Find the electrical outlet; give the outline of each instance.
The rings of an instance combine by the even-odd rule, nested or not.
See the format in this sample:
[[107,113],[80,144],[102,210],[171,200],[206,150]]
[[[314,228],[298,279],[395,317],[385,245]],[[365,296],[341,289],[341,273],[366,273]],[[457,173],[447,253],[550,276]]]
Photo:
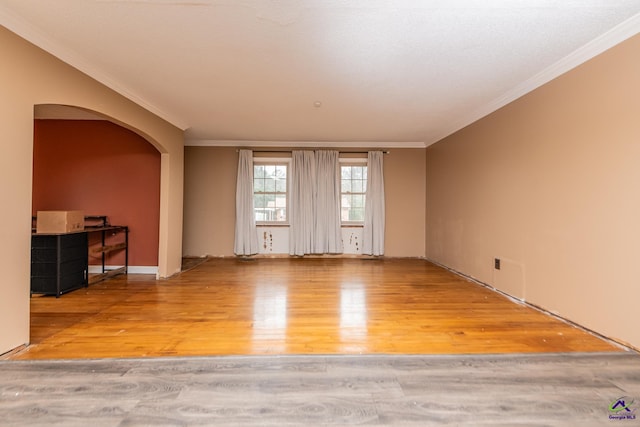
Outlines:
[[501,266],[501,262],[500,259],[496,258],[494,260],[494,267],[496,270],[500,270]]

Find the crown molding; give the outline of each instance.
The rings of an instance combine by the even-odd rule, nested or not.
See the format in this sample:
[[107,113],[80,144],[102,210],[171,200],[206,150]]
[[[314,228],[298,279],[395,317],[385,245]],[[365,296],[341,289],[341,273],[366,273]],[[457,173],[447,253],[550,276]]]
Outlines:
[[370,141],[358,141],[354,142],[350,141],[346,142],[336,141],[267,141],[245,140],[217,140],[195,139],[187,139],[184,146],[211,147],[257,147],[310,148],[324,147],[341,148],[426,148],[425,143],[420,141],[408,142],[392,142]]
[[190,127],[184,121],[165,112],[151,104],[127,87],[108,75],[102,72],[88,62],[79,54],[54,42],[44,33],[31,24],[0,5],[0,24],[12,32],[69,65],[85,74],[131,101],[159,117],[175,126],[183,131]]
[[620,43],[640,33],[640,14],[637,14],[600,36],[584,45],[573,52],[507,92],[464,118],[456,121],[453,125],[436,134],[425,142],[426,147],[433,144],[512,102],[593,58]]
[[[329,145],[340,147],[385,147],[422,148],[430,145],[450,135],[476,121],[490,114],[565,73],[640,32],[640,14],[637,14],[558,61],[502,95],[467,115],[435,131],[425,141],[415,142],[321,142],[313,142],[297,141],[293,142],[277,141],[248,141],[202,140],[188,139],[184,142],[190,146],[240,146],[244,145],[261,146],[288,146],[305,147]],[[50,37],[22,18],[0,4],[0,24],[16,34],[70,65],[140,106],[184,131],[190,127],[186,121],[163,111],[136,94],[134,90],[119,82],[92,65],[76,52],[52,41]]]

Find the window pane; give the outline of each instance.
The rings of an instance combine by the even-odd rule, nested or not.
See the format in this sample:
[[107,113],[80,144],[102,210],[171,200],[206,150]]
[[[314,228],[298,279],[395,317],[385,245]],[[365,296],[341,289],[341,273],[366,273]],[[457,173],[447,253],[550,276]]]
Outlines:
[[254,190],[253,188],[254,193],[257,192],[263,192],[264,190],[264,180],[262,179],[258,179],[254,178]]
[[264,191],[269,192],[274,192],[275,190],[275,180],[271,178],[266,178],[264,181]]
[[364,221],[364,208],[354,208],[350,209],[350,216],[349,221]]
[[286,206],[286,198],[285,196],[277,195],[275,199],[275,207],[280,208],[285,208]]
[[278,165],[275,167],[275,171],[274,175],[279,178],[284,179],[286,179],[287,175],[286,171],[287,169],[288,168],[284,165]]
[[264,218],[265,212],[263,208],[264,204],[264,196],[262,195],[255,195],[254,193],[254,211],[255,215],[254,216],[256,221],[260,221],[264,220]]
[[352,191],[355,193],[362,193],[364,192],[363,185],[363,181],[361,180],[353,180],[352,183]]
[[364,222],[364,210],[367,176],[367,166],[363,165],[346,165],[341,167],[341,220],[347,222]]
[[343,180],[348,179],[349,179],[351,175],[349,166],[341,166],[341,177]]
[[351,207],[353,208],[357,207],[360,208],[364,208],[364,195],[353,195],[351,200],[352,204]]
[[264,195],[260,194],[254,194],[254,208],[261,208],[265,207],[265,204]]
[[286,193],[287,189],[287,185],[286,180],[282,179],[278,179],[276,182],[276,187],[275,191],[279,192]]
[[352,196],[346,195],[342,195],[341,200],[341,220],[344,221],[349,221],[349,219],[350,213],[349,215],[350,207],[350,197]]
[[254,165],[254,178],[262,178],[265,176],[265,172],[264,167],[263,165]]
[[286,222],[287,210],[287,164],[254,164],[254,215],[257,222]]
[[266,193],[265,195],[264,193],[265,206],[271,208],[275,207],[275,194],[270,193]]
[[359,167],[356,166],[352,167],[352,178],[355,179],[362,179],[363,175],[362,167]]

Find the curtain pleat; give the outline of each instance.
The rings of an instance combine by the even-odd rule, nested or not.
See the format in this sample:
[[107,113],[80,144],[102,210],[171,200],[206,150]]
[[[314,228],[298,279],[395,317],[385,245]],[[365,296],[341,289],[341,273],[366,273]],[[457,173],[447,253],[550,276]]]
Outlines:
[[315,152],[316,160],[316,199],[315,222],[315,253],[343,253],[343,248],[341,229],[340,206],[340,178],[339,155],[338,151],[328,150],[320,150]]
[[373,151],[368,153],[368,169],[367,184],[365,206],[365,216],[363,234],[363,254],[378,256],[384,255],[385,212],[384,178],[383,175],[383,153],[380,151]]
[[337,151],[320,150],[315,152],[308,150],[294,150],[292,154],[291,177],[291,184],[289,202],[289,220],[290,224],[289,233],[289,251],[290,255],[302,256],[307,254],[342,253],[343,249],[341,230],[340,209],[340,171],[338,159],[339,155]]
[[236,189],[236,213],[235,232],[234,253],[237,255],[252,255],[257,254],[259,250],[257,232],[255,221],[253,201],[253,156],[251,150],[240,150],[239,155],[237,180]]
[[291,182],[289,202],[289,220],[290,224],[289,233],[289,251],[290,255],[302,256],[313,252],[314,244],[314,226],[315,196],[314,185],[316,178],[314,152],[307,150],[295,150],[292,152],[291,175]]

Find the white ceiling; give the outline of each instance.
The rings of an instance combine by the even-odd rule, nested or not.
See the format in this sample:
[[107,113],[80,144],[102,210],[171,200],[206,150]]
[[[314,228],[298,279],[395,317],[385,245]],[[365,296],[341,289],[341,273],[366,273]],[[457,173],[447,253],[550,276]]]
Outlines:
[[190,144],[249,145],[324,143],[334,146],[426,146],[472,122],[608,48],[640,31],[640,0],[184,0],[0,0],[0,23],[185,130]]

